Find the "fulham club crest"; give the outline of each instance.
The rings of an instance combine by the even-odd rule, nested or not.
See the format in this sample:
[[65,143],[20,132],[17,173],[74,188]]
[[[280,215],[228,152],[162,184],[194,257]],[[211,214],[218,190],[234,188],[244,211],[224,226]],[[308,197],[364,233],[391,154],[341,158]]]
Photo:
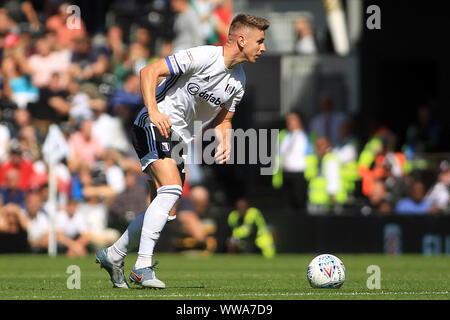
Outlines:
[[166,152],[170,151],[170,143],[168,142],[162,142],[161,145],[161,150],[164,152]]
[[230,86],[228,83],[227,86],[225,88],[225,92],[228,94],[232,95],[234,93],[235,89],[235,87],[234,86]]

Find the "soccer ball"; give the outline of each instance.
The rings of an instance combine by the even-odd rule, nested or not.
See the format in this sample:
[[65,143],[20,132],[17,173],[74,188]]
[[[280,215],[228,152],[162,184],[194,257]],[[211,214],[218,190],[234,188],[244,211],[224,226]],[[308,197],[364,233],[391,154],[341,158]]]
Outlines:
[[314,258],[310,263],[307,269],[307,278],[310,284],[314,288],[340,288],[343,284],[345,280],[346,276],[346,271],[345,267],[343,263],[340,259],[333,255],[329,254],[323,254]]

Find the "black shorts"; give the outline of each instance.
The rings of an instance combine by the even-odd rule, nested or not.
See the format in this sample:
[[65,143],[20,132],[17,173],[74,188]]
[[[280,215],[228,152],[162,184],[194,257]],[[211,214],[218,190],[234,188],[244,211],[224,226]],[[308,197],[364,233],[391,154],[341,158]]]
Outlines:
[[131,131],[132,142],[135,150],[140,160],[142,171],[145,172],[146,168],[153,162],[159,159],[170,158],[174,159],[177,165],[183,185],[185,178],[185,164],[187,153],[187,146],[179,135],[172,131],[171,132],[168,138],[166,138],[160,134],[159,130],[152,124],[150,126],[140,127],[133,124]]

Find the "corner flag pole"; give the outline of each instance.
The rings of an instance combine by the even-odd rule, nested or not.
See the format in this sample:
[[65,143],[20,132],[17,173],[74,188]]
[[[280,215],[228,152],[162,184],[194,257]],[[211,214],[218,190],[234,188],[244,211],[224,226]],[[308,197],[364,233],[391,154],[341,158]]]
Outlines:
[[55,172],[56,162],[54,157],[50,157],[49,168],[49,211],[49,233],[48,252],[49,256],[54,257],[57,255],[57,244],[55,224],[55,220],[57,208],[57,181]]
[[57,185],[56,168],[60,160],[68,155],[68,147],[64,137],[58,126],[55,124],[50,125],[48,133],[43,145],[42,151],[49,168],[48,172],[49,178],[48,177],[49,193],[49,233],[48,254],[52,257],[56,256],[57,252],[57,245],[55,221],[58,208],[57,199]]

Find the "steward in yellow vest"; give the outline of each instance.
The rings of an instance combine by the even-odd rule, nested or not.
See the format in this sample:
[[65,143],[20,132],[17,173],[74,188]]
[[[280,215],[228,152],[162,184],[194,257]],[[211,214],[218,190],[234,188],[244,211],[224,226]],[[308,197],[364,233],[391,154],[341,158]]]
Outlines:
[[345,205],[347,202],[347,192],[342,177],[342,173],[339,159],[337,155],[331,152],[331,145],[329,141],[326,137],[319,137],[315,142],[315,153],[307,156],[306,163],[305,177],[308,182],[308,196],[309,210],[321,211],[328,211],[336,205]]
[[231,211],[228,217],[228,225],[232,230],[232,234],[228,244],[228,252],[244,252],[251,253],[256,246],[262,253],[265,258],[273,258],[276,251],[272,234],[267,226],[264,218],[260,210],[254,207],[249,207],[248,201],[245,198],[237,199],[236,206],[236,210]]

